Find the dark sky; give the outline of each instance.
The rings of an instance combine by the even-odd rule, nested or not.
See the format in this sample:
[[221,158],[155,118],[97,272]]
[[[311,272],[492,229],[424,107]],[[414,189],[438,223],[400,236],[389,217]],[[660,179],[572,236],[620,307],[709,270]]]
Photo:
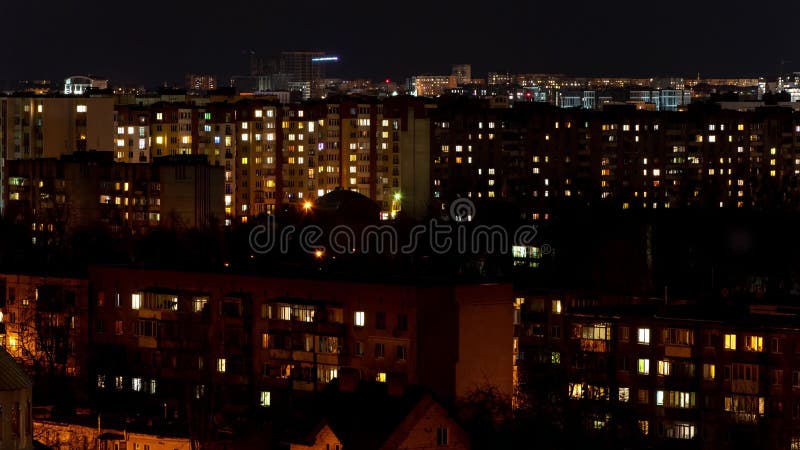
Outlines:
[[795,0],[762,3],[738,0],[607,1],[563,0],[491,0],[483,1],[425,0],[389,2],[379,0],[219,1],[213,3],[179,0],[98,1],[0,0],[4,45],[0,46],[0,80],[37,78],[62,79],[68,75],[90,73],[106,75],[115,83],[138,82],[151,85],[164,81],[179,82],[186,71],[207,72],[222,76],[247,72],[246,48],[265,56],[292,49],[321,49],[338,53],[343,58],[334,75],[400,79],[418,73],[449,73],[451,62],[469,62],[478,76],[490,71],[536,72],[561,72],[578,75],[689,75],[720,76],[775,75],[782,59],[794,61],[785,65],[786,70],[800,70],[797,25],[800,3]]

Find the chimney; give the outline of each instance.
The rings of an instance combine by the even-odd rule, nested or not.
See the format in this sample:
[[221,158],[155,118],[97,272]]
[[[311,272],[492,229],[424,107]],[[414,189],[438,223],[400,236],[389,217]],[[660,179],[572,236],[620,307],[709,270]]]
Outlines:
[[341,368],[338,373],[339,383],[339,390],[342,392],[354,392],[357,390],[360,380],[360,373],[357,369],[353,368]]

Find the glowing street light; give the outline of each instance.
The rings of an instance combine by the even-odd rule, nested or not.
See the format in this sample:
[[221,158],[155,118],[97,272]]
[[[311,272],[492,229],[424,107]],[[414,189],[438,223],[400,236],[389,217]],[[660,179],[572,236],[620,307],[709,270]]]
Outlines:
[[319,249],[317,249],[314,253],[316,258],[321,259],[324,255],[324,254],[323,250]]
[[303,207],[304,211],[308,212],[311,210],[313,206],[312,202],[308,201],[306,201],[305,203],[304,201]]

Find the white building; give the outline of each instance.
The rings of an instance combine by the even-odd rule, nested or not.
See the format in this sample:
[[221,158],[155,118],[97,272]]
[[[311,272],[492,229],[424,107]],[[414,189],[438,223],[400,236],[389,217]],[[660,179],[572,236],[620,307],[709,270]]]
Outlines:
[[64,91],[64,95],[84,95],[88,89],[108,89],[108,80],[104,79],[98,79],[85,76],[72,76],[66,79],[65,78]]

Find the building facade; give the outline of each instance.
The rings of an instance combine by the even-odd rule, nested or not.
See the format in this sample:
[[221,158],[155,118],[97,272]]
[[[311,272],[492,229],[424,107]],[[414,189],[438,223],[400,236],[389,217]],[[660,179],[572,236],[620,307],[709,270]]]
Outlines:
[[517,400],[517,407],[531,406],[531,400],[547,398],[561,406],[576,427],[588,436],[662,448],[741,448],[745,446],[776,449],[790,449],[800,445],[800,403],[797,392],[800,375],[795,362],[795,351],[800,345],[800,335],[794,324],[797,308],[778,305],[753,305],[740,314],[721,308],[709,314],[697,306],[683,303],[665,306],[664,301],[616,300],[562,293],[534,293],[517,297],[517,370],[519,391],[525,394]]
[[[228,413],[249,411],[258,414],[287,407],[292,398],[318,392],[343,371],[354,371],[360,379],[382,382],[394,380],[428,387],[445,401],[452,401],[491,381],[500,392],[510,396],[512,385],[512,313],[510,285],[414,287],[410,286],[320,281],[95,267],[90,270],[92,327],[88,382],[93,385],[98,398],[124,398],[138,405],[166,403],[170,412],[185,418],[187,404]],[[477,326],[490,332],[475,337],[473,331]]]

